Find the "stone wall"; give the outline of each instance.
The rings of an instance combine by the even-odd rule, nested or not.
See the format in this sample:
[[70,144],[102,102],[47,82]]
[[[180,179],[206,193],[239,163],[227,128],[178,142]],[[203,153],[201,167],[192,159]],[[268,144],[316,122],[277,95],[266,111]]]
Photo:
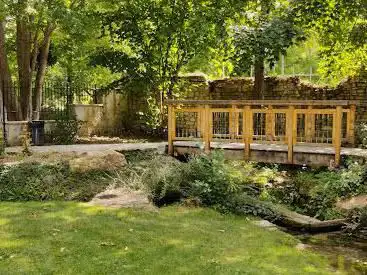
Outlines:
[[74,112],[76,120],[80,121],[81,122],[81,126],[79,130],[78,135],[84,137],[89,136],[94,132],[96,128],[100,127],[100,126],[102,122],[104,111],[103,113],[104,108],[103,104],[74,104],[73,107]]
[[101,98],[101,104],[77,105],[74,106],[77,115],[77,119],[82,121],[82,127],[79,132],[79,136],[86,137],[97,135],[98,136],[113,136],[128,135],[130,131],[132,131],[134,127],[138,127],[140,117],[144,112],[146,115],[148,106],[147,100],[144,96],[139,94],[119,91],[111,91]]
[[182,99],[213,100],[257,100],[261,99],[272,100],[340,100],[358,100],[362,103],[357,109],[357,122],[367,122],[367,73],[365,72],[359,76],[351,77],[340,83],[337,87],[333,88],[326,86],[320,86],[302,82],[299,78],[295,77],[284,78],[280,77],[269,77],[265,78],[264,94],[263,95],[253,93],[253,89],[254,83],[253,78],[230,78],[211,81],[207,81],[203,76],[195,77],[191,76],[187,78],[182,78],[181,97]]

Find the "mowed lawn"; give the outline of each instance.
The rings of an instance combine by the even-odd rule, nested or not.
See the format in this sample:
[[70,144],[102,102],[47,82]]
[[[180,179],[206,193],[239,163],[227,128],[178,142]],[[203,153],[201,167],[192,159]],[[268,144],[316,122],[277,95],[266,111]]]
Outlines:
[[0,203],[0,274],[335,274],[324,257],[305,251],[300,251],[295,248],[298,242],[295,238],[285,233],[261,228],[255,225],[251,220],[241,217],[222,215],[214,211],[205,209],[191,209],[178,206],[163,208],[156,212],[147,212],[142,210],[110,209],[89,206],[81,203]]

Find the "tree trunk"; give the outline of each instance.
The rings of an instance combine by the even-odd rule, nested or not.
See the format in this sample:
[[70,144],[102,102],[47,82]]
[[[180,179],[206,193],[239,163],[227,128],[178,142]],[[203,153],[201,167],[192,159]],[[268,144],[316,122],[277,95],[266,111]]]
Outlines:
[[[0,129],[0,135],[1,133],[1,128],[4,121],[4,112],[5,114],[4,109],[5,107],[3,101],[3,92],[1,86],[0,87],[0,124],[1,122]],[[0,141],[2,137],[3,136],[0,136]],[[0,147],[0,151],[1,153],[1,149]],[[1,143],[0,145],[1,147]]]
[[21,108],[23,116],[22,119],[27,121],[31,120],[32,116],[32,72],[31,67],[32,55],[31,57],[32,49],[32,37],[30,28],[26,18],[21,18],[17,20],[17,38],[16,36],[17,53],[18,71],[20,91],[20,98]]
[[3,113],[7,113],[7,116],[3,119],[14,120],[20,120],[21,116],[18,103],[18,98],[13,85],[11,77],[5,44],[5,22],[0,20],[0,88],[3,94],[1,98],[4,101],[1,107],[1,109],[4,105],[6,110],[1,111],[3,116]]
[[33,118],[34,120],[38,120],[40,119],[40,115],[42,104],[42,90],[44,83],[47,66],[47,63],[48,59],[51,40],[51,36],[53,31],[53,27],[50,25],[48,25],[44,35],[44,39],[42,45],[41,43],[40,51],[40,55],[37,73],[36,77],[35,94],[34,114]]
[[264,59],[261,57],[257,57],[255,61],[255,78],[253,99],[264,99],[264,70],[265,72],[264,65]]
[[340,219],[321,221],[317,219],[291,211],[282,207],[277,207],[278,215],[278,219],[274,223],[280,226],[297,231],[309,232],[312,233],[331,232],[341,230],[343,226],[345,226],[347,222],[347,219]]

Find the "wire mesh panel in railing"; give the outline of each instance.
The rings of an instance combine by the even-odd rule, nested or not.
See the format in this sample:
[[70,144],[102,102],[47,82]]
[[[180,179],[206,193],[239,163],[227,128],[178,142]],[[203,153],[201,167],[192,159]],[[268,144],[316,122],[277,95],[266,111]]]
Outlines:
[[[299,109],[295,112],[297,112],[297,143],[320,144],[332,144],[334,132],[333,133],[334,123],[335,109],[315,109],[309,110],[303,109]],[[348,135],[348,110],[344,110],[342,114],[341,127],[341,136],[344,141],[347,141]]]
[[286,113],[275,113],[275,126],[274,124],[275,129],[275,133],[274,140],[278,142],[285,142],[286,140],[287,118]]
[[298,113],[296,116],[297,133],[297,137],[296,138],[297,142],[302,142],[300,143],[306,142],[306,115],[303,113]]
[[201,138],[202,136],[200,122],[200,112],[198,111],[176,111],[175,114],[176,127],[175,129],[176,133],[176,137],[179,139],[194,139]]
[[256,141],[265,142],[266,140],[266,114],[262,112],[263,113],[257,112],[253,112],[253,140]]
[[238,108],[225,108],[221,109],[215,108],[211,110],[211,116],[212,136],[213,140],[220,142],[240,142],[243,138],[243,110]]
[[283,143],[286,141],[287,127],[287,113],[283,109],[267,108],[262,109],[252,109],[253,117],[253,138],[254,142],[265,143]]
[[332,144],[333,140],[333,114],[316,114],[315,117],[315,132],[312,141],[312,143],[323,143]]
[[212,135],[213,139],[220,140],[226,140],[230,139],[230,115],[229,111],[225,112],[221,111],[212,111]]
[[236,129],[238,134],[238,140],[241,137],[243,137],[243,131],[244,131],[243,127],[243,123],[244,115],[242,110],[241,110],[235,114],[239,117],[235,119],[238,120],[238,129]]

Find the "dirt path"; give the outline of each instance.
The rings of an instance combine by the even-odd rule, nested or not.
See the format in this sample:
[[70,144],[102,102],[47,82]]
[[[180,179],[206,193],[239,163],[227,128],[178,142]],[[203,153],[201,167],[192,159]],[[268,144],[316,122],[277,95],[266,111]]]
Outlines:
[[[65,145],[39,146],[35,146],[31,147],[31,151],[38,153],[45,153],[56,152],[60,153],[69,152],[77,152],[79,153],[97,151],[104,151],[108,150],[123,151],[148,150],[152,149],[164,152],[167,142],[157,142],[155,143],[137,143],[115,144],[87,144]],[[18,153],[22,152],[22,147],[10,147],[5,149],[7,153]]]

